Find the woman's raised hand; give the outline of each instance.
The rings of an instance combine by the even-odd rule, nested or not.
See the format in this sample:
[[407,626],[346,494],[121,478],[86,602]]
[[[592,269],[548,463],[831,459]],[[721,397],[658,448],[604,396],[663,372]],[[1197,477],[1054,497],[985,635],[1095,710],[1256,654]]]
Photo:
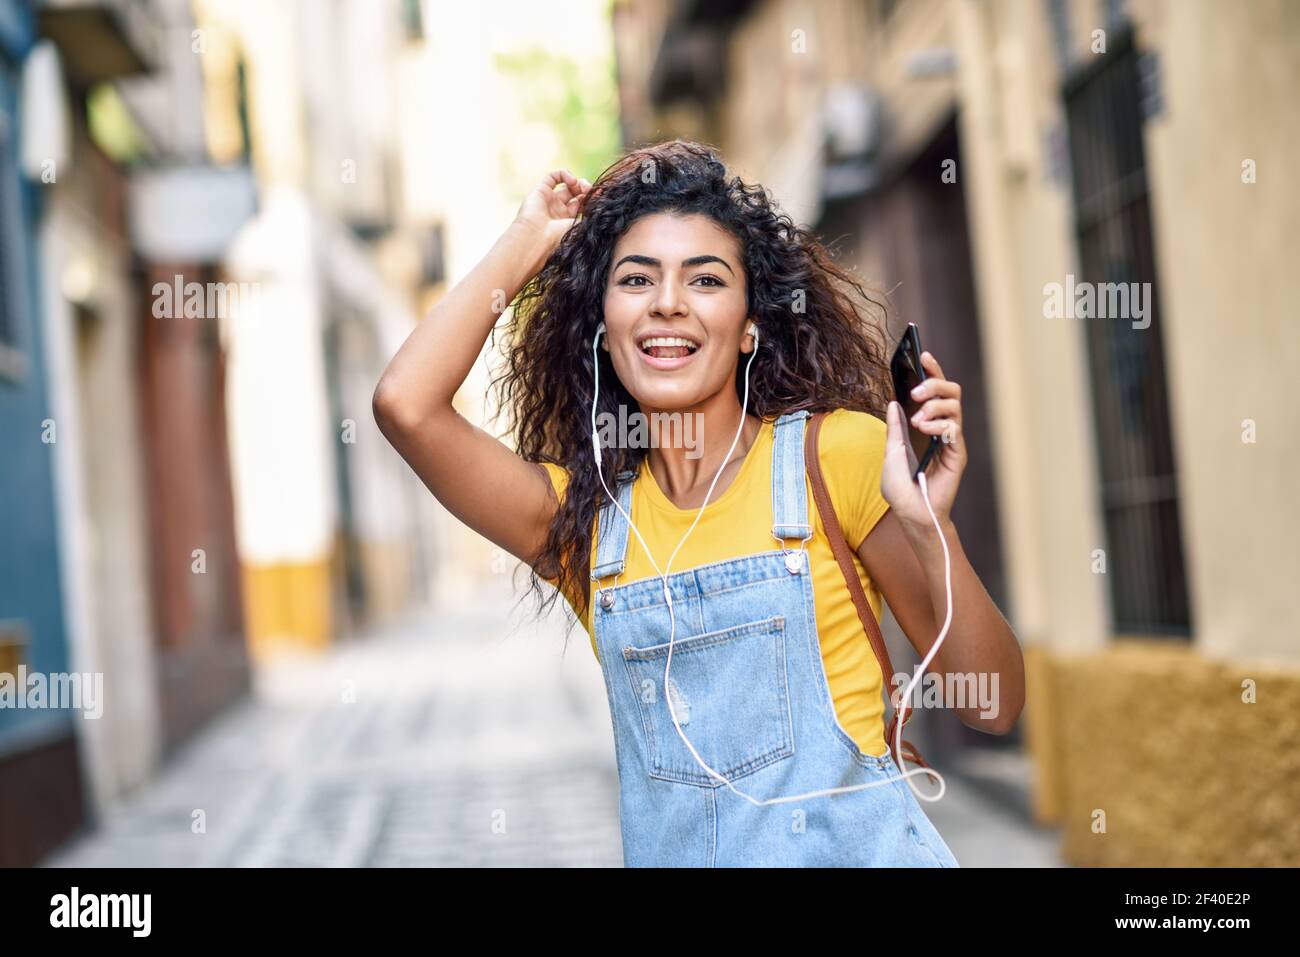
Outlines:
[[573,224],[591,187],[588,181],[576,178],[568,170],[555,170],[542,179],[524,199],[517,214],[514,225],[533,233],[544,246],[546,258],[555,249],[563,235]]
[[377,424],[399,453],[449,512],[496,545],[531,565],[539,558],[557,502],[545,470],[460,414],[453,400],[479,359],[490,332],[500,323],[502,307],[512,302],[543,267],[567,229],[572,226],[592,186],[559,169],[546,176],[524,199],[516,217],[484,257],[443,296],[425,318],[415,326],[377,384],[372,403]]

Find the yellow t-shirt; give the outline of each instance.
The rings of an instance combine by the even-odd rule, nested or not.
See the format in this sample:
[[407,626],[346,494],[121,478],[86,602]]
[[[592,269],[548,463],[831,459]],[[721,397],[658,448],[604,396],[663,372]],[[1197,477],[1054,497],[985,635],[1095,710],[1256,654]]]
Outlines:
[[[824,668],[839,723],[865,754],[885,755],[881,670],[833,554],[813,498],[811,484],[805,474],[810,523],[816,532],[806,545],[811,567],[816,619]],[[857,557],[855,551],[889,507],[879,490],[886,435],[886,424],[869,413],[840,409],[827,414],[819,438],[819,456],[827,489],[849,546],[854,550],[853,562],[878,621],[882,605],[881,595]],[[771,475],[774,420],[765,420],[737,475],[723,493],[710,500],[697,524],[675,557],[668,573],[780,547],[772,535]],[[630,515],[662,569],[695,519],[699,508],[683,510],[674,505],[660,489],[645,459],[633,486]],[[618,576],[618,585],[658,576],[635,535],[629,532],[624,572]],[[542,463],[561,502],[568,480],[567,471],[556,464]],[[589,608],[583,621],[599,659]],[[594,563],[599,522],[596,518],[591,555]],[[576,612],[580,598],[564,595]],[[605,588],[614,583],[612,575],[601,582]],[[798,547],[798,540],[787,540],[787,546]]]

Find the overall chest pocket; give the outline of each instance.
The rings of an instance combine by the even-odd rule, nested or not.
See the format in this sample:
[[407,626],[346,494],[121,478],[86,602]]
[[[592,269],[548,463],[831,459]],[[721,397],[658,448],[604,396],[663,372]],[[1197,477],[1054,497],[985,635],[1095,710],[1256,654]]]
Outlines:
[[[774,617],[673,641],[668,690],[682,731],[707,765],[731,781],[795,754],[787,679],[784,617]],[[676,730],[665,698],[664,675],[669,645],[665,643],[644,648],[624,647],[622,656],[645,731],[651,776],[681,783],[714,786],[722,784],[699,765]]]

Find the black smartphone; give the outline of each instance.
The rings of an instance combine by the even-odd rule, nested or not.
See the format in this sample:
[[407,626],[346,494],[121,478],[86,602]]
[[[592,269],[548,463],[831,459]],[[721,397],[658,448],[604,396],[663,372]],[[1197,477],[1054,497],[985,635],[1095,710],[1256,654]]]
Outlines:
[[918,431],[911,423],[911,418],[919,409],[921,404],[911,397],[911,390],[927,378],[921,359],[922,348],[917,326],[909,321],[891,360],[891,372],[895,397],[902,407],[909,431],[909,465],[913,467],[913,482],[924,471],[940,446],[941,438]]

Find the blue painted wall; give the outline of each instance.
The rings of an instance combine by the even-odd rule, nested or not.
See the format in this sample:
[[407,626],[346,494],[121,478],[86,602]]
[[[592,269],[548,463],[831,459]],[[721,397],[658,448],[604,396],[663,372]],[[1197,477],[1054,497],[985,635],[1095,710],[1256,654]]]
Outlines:
[[[0,373],[0,620],[18,620],[25,626],[29,640],[25,664],[30,672],[66,672],[69,660],[63,611],[53,479],[54,446],[42,442],[42,421],[51,417],[40,317],[36,236],[40,200],[39,187],[24,181],[19,170],[17,153],[22,119],[18,114],[18,81],[22,60],[32,43],[32,16],[26,5],[10,0],[0,0],[0,112],[6,133],[1,140],[5,154],[0,165],[0,238],[4,246],[6,307],[16,323],[13,345],[23,358],[26,371],[15,379]],[[10,752],[48,736],[71,730],[74,712],[0,709],[0,761]]]

